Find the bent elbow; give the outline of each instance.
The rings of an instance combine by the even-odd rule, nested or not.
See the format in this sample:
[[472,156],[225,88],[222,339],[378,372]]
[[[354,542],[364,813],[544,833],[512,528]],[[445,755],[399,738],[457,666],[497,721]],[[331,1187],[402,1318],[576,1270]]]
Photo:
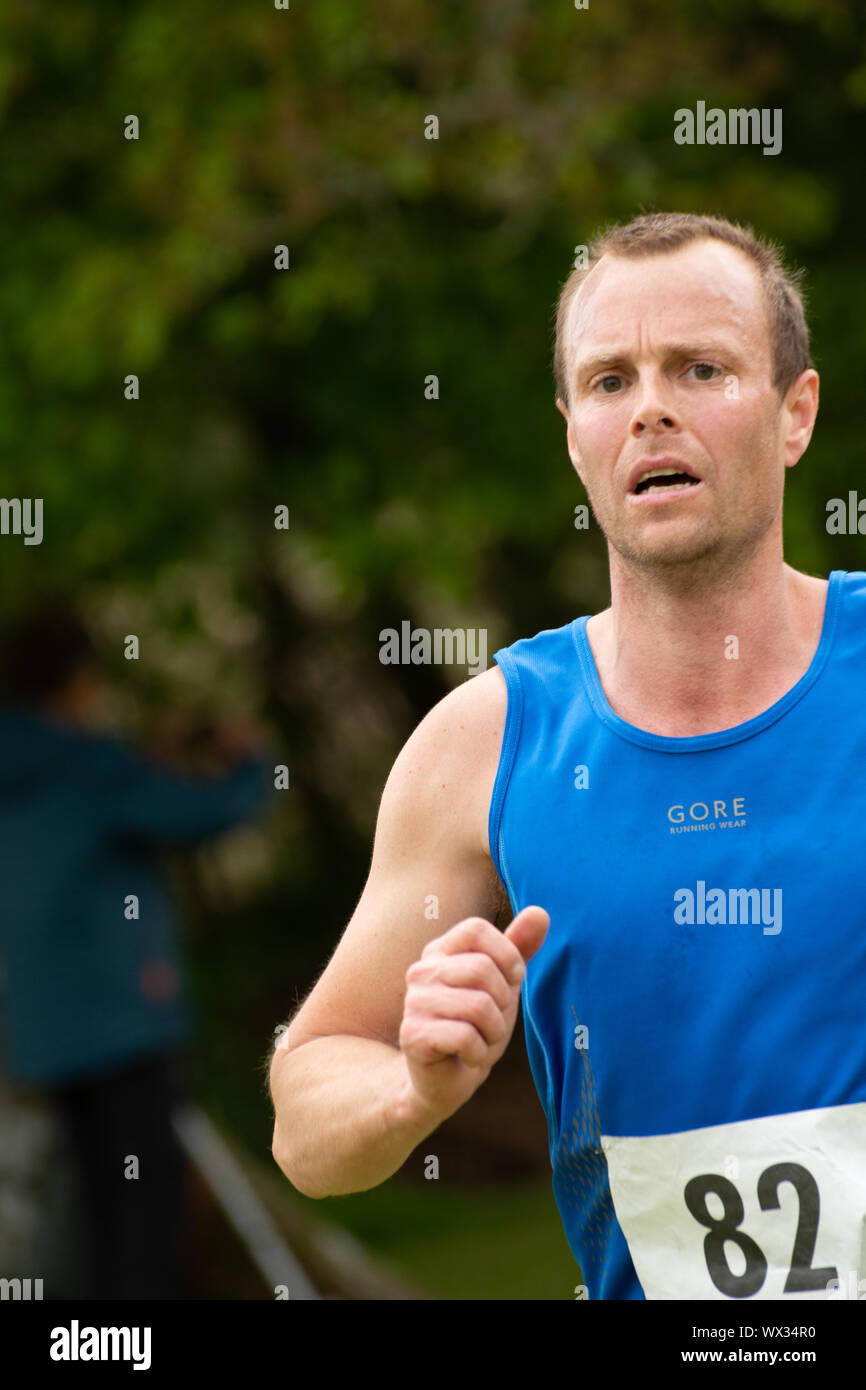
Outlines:
[[294,1163],[293,1157],[281,1142],[277,1126],[275,1126],[274,1136],[271,1148],[272,1156],[276,1164],[287,1180],[298,1193],[310,1199],[319,1199],[330,1194],[319,1190],[312,1190],[311,1185],[301,1180]]

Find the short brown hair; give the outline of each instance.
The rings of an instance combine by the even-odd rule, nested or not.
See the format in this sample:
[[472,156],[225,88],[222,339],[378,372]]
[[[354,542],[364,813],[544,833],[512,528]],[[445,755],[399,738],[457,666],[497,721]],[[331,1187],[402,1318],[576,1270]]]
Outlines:
[[705,237],[717,239],[738,248],[752,259],[759,271],[769,315],[773,344],[774,384],[781,397],[804,370],[812,366],[801,282],[803,270],[787,270],[776,245],[757,236],[751,227],[738,225],[720,217],[678,213],[652,213],[640,216],[623,225],[609,225],[588,246],[588,265],[574,268],[561,288],[556,308],[554,371],[557,398],[569,405],[568,368],[565,335],[565,327],[573,297],[593,268],[604,254],[633,258],[670,253],[692,241]]

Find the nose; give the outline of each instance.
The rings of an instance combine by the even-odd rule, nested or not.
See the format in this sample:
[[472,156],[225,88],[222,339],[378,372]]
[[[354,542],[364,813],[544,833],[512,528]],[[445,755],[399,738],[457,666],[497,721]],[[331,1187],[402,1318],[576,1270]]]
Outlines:
[[635,408],[629,431],[638,437],[648,430],[658,430],[662,432],[680,429],[680,423],[669,397],[669,390],[657,373],[645,377],[638,390]]

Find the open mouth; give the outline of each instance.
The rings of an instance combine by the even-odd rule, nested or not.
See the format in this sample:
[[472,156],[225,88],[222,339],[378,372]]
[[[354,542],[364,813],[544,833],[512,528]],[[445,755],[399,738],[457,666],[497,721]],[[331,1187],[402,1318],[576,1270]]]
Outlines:
[[639,481],[633,490],[633,495],[642,495],[648,493],[664,491],[681,491],[697,485],[701,481],[687,472],[671,469],[650,470]]

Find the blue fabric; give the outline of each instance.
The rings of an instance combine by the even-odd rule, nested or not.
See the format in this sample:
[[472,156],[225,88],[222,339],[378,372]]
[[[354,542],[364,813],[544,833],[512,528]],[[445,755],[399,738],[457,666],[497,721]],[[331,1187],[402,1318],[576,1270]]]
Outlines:
[[[831,572],[821,640],[809,669],[790,691],[763,714],[723,732],[686,738],[661,737],[641,730],[616,716],[603,693],[586,633],[587,616],[494,653],[509,692],[507,720],[489,820],[491,850],[515,912],[536,903],[551,913],[545,945],[529,963],[523,987],[524,1028],[532,1073],[547,1118],[554,1192],[571,1249],[582,1268],[590,1299],[644,1298],[613,1208],[600,1136],[670,1134],[754,1117],[866,1101],[866,859],[863,848],[866,802],[866,572]],[[676,921],[677,891],[709,894],[712,888],[782,889],[780,931],[766,919]],[[588,1048],[576,1047],[578,1025],[588,1028]]]
[[[186,967],[173,929],[168,887],[157,857],[161,848],[193,847],[251,817],[263,806],[269,789],[268,771],[259,760],[246,760],[224,779],[186,779],[145,761],[116,739],[76,731],[6,707],[0,711],[0,964],[2,971],[3,1060],[9,1074],[23,1083],[58,1082],[94,1074],[128,1060],[174,1050],[189,1041],[191,1021],[186,1002]],[[179,989],[159,991],[148,978],[154,971],[178,977]],[[139,920],[126,920],[123,903],[130,894],[139,895]]]

